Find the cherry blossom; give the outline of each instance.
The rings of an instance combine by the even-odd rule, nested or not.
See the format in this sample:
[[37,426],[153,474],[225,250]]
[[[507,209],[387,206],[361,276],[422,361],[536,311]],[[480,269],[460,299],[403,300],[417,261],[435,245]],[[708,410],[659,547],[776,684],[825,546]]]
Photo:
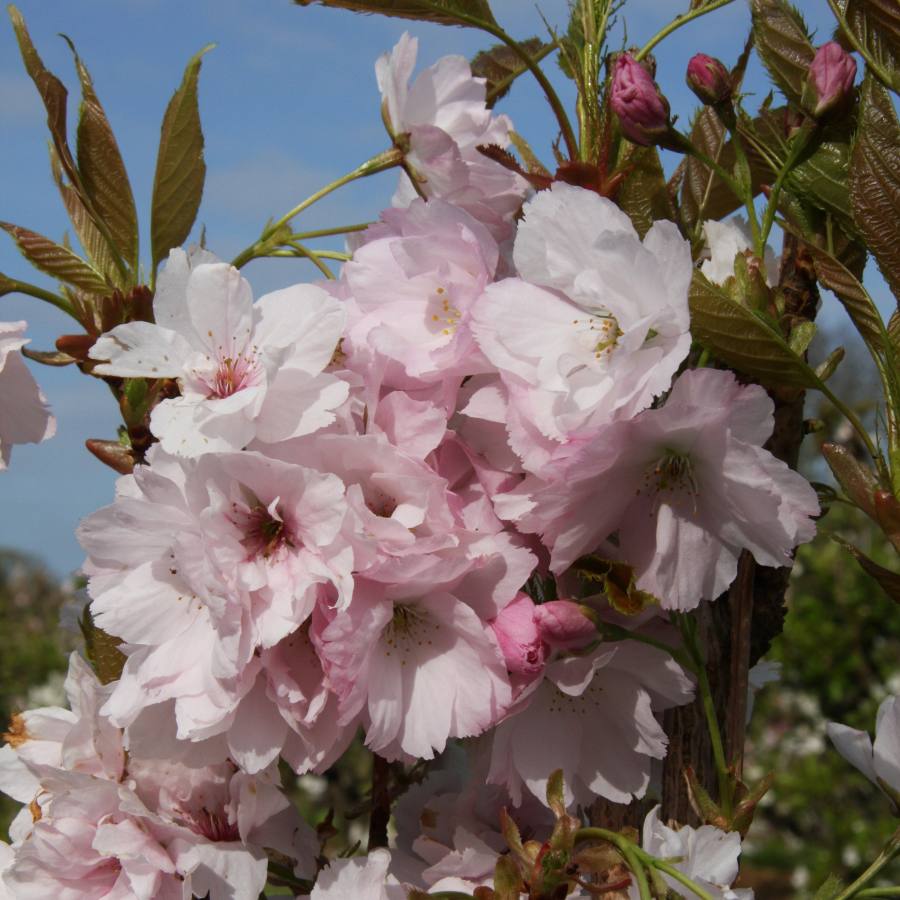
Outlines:
[[[337,477],[249,452],[209,454],[197,460],[186,460],[154,450],[150,464],[119,480],[117,501],[84,520],[78,534],[90,558],[86,567],[96,623],[124,640],[128,661],[105,710],[117,725],[127,725],[147,706],[174,699],[179,738],[196,740],[229,730],[238,741],[243,722],[236,718],[238,701],[253,688],[260,663],[257,650],[272,647],[298,629],[310,615],[323,585],[333,585],[339,605],[348,604],[352,590],[353,550],[342,534],[347,510],[343,485]],[[275,757],[278,747],[259,758],[250,748],[231,746],[255,772]]]
[[547,438],[560,443],[593,433],[599,425],[633,416],[665,390],[690,347],[687,295],[692,268],[689,246],[672,223],[656,222],[642,242],[627,216],[610,201],[586,190],[559,183],[528,202],[515,242],[514,259],[521,279],[507,279],[489,286],[473,309],[473,330],[481,350],[497,368],[509,392],[508,401]]
[[635,568],[638,588],[657,596],[665,609],[692,609],[703,599],[717,598],[735,578],[740,551],[747,548],[761,565],[778,566],[789,564],[794,546],[812,539],[819,507],[815,492],[805,480],[761,447],[773,430],[772,403],[763,389],[755,385],[741,386],[729,372],[705,369],[687,371],[678,379],[664,406],[607,427],[601,440],[594,440],[561,466],[557,480],[549,483],[530,476],[518,487],[495,498],[499,515],[516,522],[521,529],[540,533],[552,552],[551,569],[562,573],[581,554],[595,550],[616,531],[619,543],[604,546],[602,552]]
[[839,753],[874,783],[900,795],[900,704],[895,696],[888,696],[880,705],[877,713],[874,744],[868,733],[831,721],[827,726],[827,733]]
[[[705,825],[699,828],[684,826],[678,829],[669,827],[659,819],[660,807],[656,806],[648,814],[644,822],[642,846],[644,851],[655,857],[671,861],[676,868],[712,896],[721,900],[752,900],[753,890],[730,888],[738,875],[738,860],[741,850],[741,839],[737,832],[725,832],[711,825]],[[663,878],[674,892],[684,892],[684,886],[670,875],[662,873]],[[633,883],[629,889],[629,896],[634,900],[638,897],[638,890]]]
[[28,323],[20,322],[0,322],[0,471],[5,470],[9,464],[13,444],[38,443],[53,436],[56,430],[56,421],[47,408],[47,401],[27,367],[19,351],[30,341],[23,336]]
[[[512,218],[519,208],[528,186],[523,178],[483,155],[477,148],[490,145],[507,147],[512,123],[506,115],[494,116],[485,104],[485,80],[472,76],[468,61],[462,56],[446,56],[424,71],[410,84],[418,47],[417,40],[405,32],[391,52],[381,57],[376,64],[376,74],[388,125],[394,139],[406,148],[406,159],[420,192],[430,199],[446,200],[465,210],[487,226],[499,241],[510,233]],[[406,206],[417,194],[408,178],[404,178],[395,197],[395,205]]]
[[266,295],[254,304],[250,287],[237,270],[223,263],[202,263],[192,267],[184,251],[174,250],[161,276],[153,304],[157,325],[138,321],[119,326],[100,338],[89,351],[92,358],[103,362],[93,370],[101,375],[177,379],[182,396],[161,401],[151,414],[151,429],[169,453],[193,457],[206,452],[243,448],[255,438],[268,444],[315,431],[334,421],[334,410],[347,398],[348,384],[323,370],[329,364],[342,333],[345,314],[339,302],[314,285],[296,285]]

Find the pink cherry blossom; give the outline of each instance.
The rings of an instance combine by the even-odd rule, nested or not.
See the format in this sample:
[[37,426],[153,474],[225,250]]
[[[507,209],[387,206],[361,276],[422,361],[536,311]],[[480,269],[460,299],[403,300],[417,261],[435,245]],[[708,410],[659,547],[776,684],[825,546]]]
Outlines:
[[601,436],[562,465],[555,482],[530,477],[518,487],[496,498],[498,514],[516,522],[521,529],[540,533],[552,552],[551,569],[562,573],[580,555],[594,550],[615,531],[619,543],[603,547],[604,554],[634,566],[638,587],[658,597],[665,609],[692,609],[703,599],[716,599],[734,579],[741,549],[749,550],[761,565],[786,566],[796,545],[812,539],[819,507],[815,492],[803,478],[761,447],[773,430],[772,402],[760,386],[740,386],[730,372],[703,369],[687,371],[678,379],[665,405],[605,428]]
[[444,749],[448,738],[478,735],[494,724],[505,710],[510,700],[510,687],[501,653],[489,628],[469,606],[453,594],[453,586],[440,584],[440,568],[424,573],[418,583],[410,581],[390,589],[360,579],[349,609],[333,613],[320,605],[321,620],[314,620],[312,636],[330,683],[340,698],[342,715],[346,721],[362,713],[367,746],[387,759],[432,758]]
[[611,648],[605,644],[588,655],[563,657],[546,664],[543,677],[521,693],[506,719],[493,731],[488,782],[505,785],[515,805],[522,804],[524,787],[543,804],[550,772],[563,769],[567,803],[590,804],[597,795],[622,804],[643,796],[649,784],[651,760],[665,757],[667,738],[653,713],[691,700],[693,685],[677,664],[666,654],[649,646],[625,641]]
[[349,327],[343,346],[348,368],[371,376],[372,368],[381,358],[383,373],[378,382],[386,387],[409,388],[485,371],[490,368],[476,347],[469,326],[469,309],[494,276],[498,261],[497,245],[485,228],[465,212],[445,202],[414,200],[406,210],[389,210],[382,214],[383,223],[371,227],[342,273],[343,291],[349,299]]
[[19,350],[30,341],[23,336],[28,323],[21,322],[0,322],[0,471],[7,469],[13,444],[38,443],[53,436],[56,430],[56,421],[49,412],[46,399],[27,367]]
[[[593,433],[599,425],[635,415],[667,388],[690,346],[687,297],[692,271],[690,248],[672,223],[656,222],[642,242],[627,216],[610,201],[584,189],[558,183],[529,202],[515,241],[514,258],[521,279],[508,279],[489,286],[473,309],[473,331],[483,353],[498,369],[508,391],[508,402],[547,440],[561,444]],[[510,440],[514,442],[513,424],[509,424]]]
[[646,68],[628,53],[622,53],[615,61],[610,96],[610,105],[618,117],[623,133],[630,141],[643,146],[649,146],[666,133],[669,127],[669,105]]
[[508,670],[515,674],[532,676],[540,673],[544,667],[548,650],[536,621],[536,608],[530,597],[524,593],[520,593],[510,604],[506,606],[490,624],[499,645]]
[[343,331],[344,313],[341,304],[313,285],[297,285],[266,295],[254,305],[250,287],[237,270],[223,263],[191,265],[183,251],[174,250],[162,274],[153,305],[157,324],[134,322],[118,326],[93,344],[91,358],[106,361],[95,367],[96,373],[126,377],[177,378],[182,396],[160,402],[151,415],[151,429],[169,453],[193,457],[206,452],[243,448],[255,438],[269,444],[318,430],[334,420],[334,410],[347,398],[347,383],[325,372]]
[[[418,40],[404,33],[393,50],[376,62],[376,75],[382,95],[387,122],[395,139],[408,146],[406,158],[417,180],[418,188],[427,198],[445,200],[466,211],[489,228],[499,241],[509,236],[514,216],[521,204],[528,186],[523,178],[480,153],[478,147],[484,145],[508,146],[511,123],[506,115],[494,116],[485,104],[485,80],[473,77],[467,60],[460,56],[447,56],[422,72],[409,84],[417,54]],[[406,206],[417,194],[405,176],[395,198],[395,205]]]
[[320,873],[310,896],[310,900],[400,900],[406,900],[407,891],[388,870],[391,862],[391,853],[384,849],[376,849],[364,857],[347,859],[335,859]]
[[[128,658],[121,678],[105,708],[115,724],[127,725],[147,706],[174,699],[179,738],[196,740],[228,730],[237,737],[240,729],[232,727],[238,702],[253,687],[260,663],[256,650],[274,646],[299,628],[308,617],[324,584],[333,585],[339,606],[348,604],[352,590],[353,550],[342,534],[347,510],[343,485],[337,477],[249,452],[209,454],[197,460],[185,460],[154,450],[147,465],[120,480],[116,502],[84,520],[78,534],[89,555],[90,590],[97,624],[123,639]],[[275,746],[267,759],[252,757],[260,768],[278,753]]]

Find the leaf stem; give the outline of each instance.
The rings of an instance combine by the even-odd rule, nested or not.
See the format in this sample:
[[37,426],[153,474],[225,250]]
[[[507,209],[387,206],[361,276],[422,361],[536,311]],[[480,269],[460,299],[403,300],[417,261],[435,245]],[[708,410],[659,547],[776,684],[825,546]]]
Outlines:
[[[570,158],[574,160],[578,158],[578,143],[573,129],[561,100],[546,75],[531,55],[501,27],[466,13],[454,11],[454,16],[463,22],[487,32],[508,46],[526,66],[540,86],[556,118]],[[441,5],[429,1],[428,6],[436,11],[442,11]]]
[[691,21],[712,11],[730,4],[734,0],[713,0],[677,17],[665,26],[650,39],[634,56],[635,60],[639,62],[659,43],[674,31]]
[[652,896],[642,858],[647,856],[636,845],[620,834],[603,828],[595,827],[586,827],[578,830],[575,835],[575,843],[591,840],[600,840],[611,844],[619,850],[633,874],[639,891],[640,900],[651,900]]
[[[489,107],[495,99],[504,93],[523,72],[525,70],[520,70],[511,73],[496,83],[486,94],[486,103]],[[530,58],[536,63],[539,62],[558,49],[557,43],[548,43]]]
[[761,232],[758,236],[757,249],[757,255],[760,259],[764,258],[765,246],[775,221],[778,201],[785,181],[807,146],[815,126],[811,128],[805,128],[800,131],[790,145],[787,157],[780,168],[775,182],[772,187],[767,203]]
[[254,244],[247,248],[232,260],[232,265],[238,269],[255,258],[264,255],[273,237],[297,215],[339,188],[358,179],[363,178],[402,164],[404,155],[400,149],[393,148],[371,158],[350,172],[331,182],[302,201],[278,219],[265,227],[260,238]]
[[64,297],[26,282],[12,279],[1,279],[0,284],[3,288],[3,293],[20,293],[40,299],[51,304],[77,321],[77,317],[71,303]]
[[833,900],[848,900],[852,897],[857,896],[861,889],[883,868],[891,861],[900,849],[900,828],[898,828],[888,841],[878,856],[862,874]]
[[652,863],[653,867],[668,875],[686,887],[698,897],[702,900],[714,900],[714,896],[702,888],[676,867],[663,860],[652,858]]
[[367,222],[349,225],[296,233],[291,235],[291,240],[306,240],[310,239],[344,234],[363,231],[369,227],[372,223]]

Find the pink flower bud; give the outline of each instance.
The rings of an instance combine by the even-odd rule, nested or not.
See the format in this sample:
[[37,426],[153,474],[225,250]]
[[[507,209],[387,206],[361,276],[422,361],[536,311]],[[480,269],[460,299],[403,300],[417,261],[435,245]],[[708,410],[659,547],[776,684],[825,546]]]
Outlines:
[[560,649],[571,649],[585,645],[597,636],[595,625],[584,614],[578,604],[568,600],[557,600],[542,604],[534,609],[534,618],[542,638],[549,646]]
[[659,91],[648,71],[629,54],[623,53],[616,60],[613,74],[610,103],[620,122],[622,132],[632,142],[642,146],[649,146],[669,131],[669,104]]
[[857,70],[856,61],[838,42],[830,41],[818,49],[810,67],[804,95],[804,103],[812,112],[813,116],[821,116],[839,104],[852,88]]
[[542,639],[541,634],[535,621],[535,605],[527,594],[519,593],[515,599],[501,611],[497,617],[490,623],[503,655],[508,670],[513,673],[527,675],[537,675],[543,668],[546,659],[548,648]]
[[698,53],[692,57],[688,64],[686,75],[687,84],[703,103],[709,105],[717,105],[729,99],[732,95],[732,83],[730,74],[725,66],[717,59],[702,53]]

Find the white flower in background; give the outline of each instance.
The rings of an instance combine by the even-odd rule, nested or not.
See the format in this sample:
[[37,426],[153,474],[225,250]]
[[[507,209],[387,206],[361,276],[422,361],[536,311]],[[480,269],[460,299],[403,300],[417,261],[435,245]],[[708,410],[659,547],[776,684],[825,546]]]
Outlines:
[[[734,265],[736,256],[752,249],[752,237],[746,220],[739,215],[725,221],[707,220],[703,227],[704,235],[710,257],[701,264],[700,271],[711,282],[721,285],[730,277],[734,275]],[[771,248],[767,246],[765,252],[764,269],[767,285],[772,286],[777,283],[779,262]]]
[[831,721],[827,726],[827,734],[840,754],[865,775],[870,781],[891,791],[900,793],[900,705],[896,696],[890,696],[881,703],[877,715],[874,745],[868,733]]
[[[711,825],[705,825],[699,828],[684,826],[677,830],[670,828],[659,819],[660,806],[655,806],[644,821],[642,845],[644,851],[655,857],[669,861],[681,872],[718,900],[750,900],[753,896],[752,890],[730,888],[738,875],[738,860],[741,850],[741,839],[737,832],[725,832]],[[679,894],[687,894],[687,889],[676,879],[668,875],[662,875],[670,888]],[[628,892],[631,898],[637,898],[638,892],[633,882]]]

